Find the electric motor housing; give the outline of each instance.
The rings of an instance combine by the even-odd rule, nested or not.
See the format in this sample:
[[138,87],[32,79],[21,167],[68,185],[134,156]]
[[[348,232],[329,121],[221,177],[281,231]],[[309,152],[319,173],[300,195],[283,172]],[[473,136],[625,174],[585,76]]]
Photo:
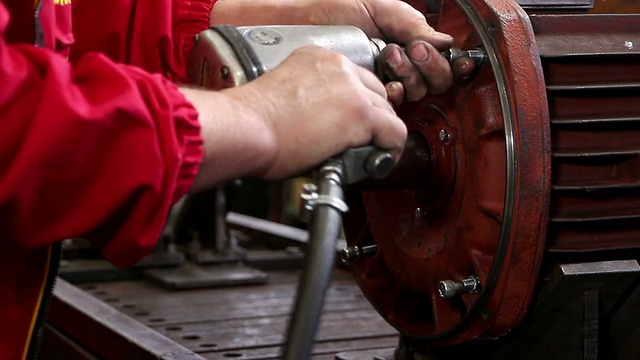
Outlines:
[[[582,0],[564,2],[563,11],[548,6],[558,2],[499,0],[444,0],[437,2],[437,14],[428,18],[438,31],[452,34],[459,49],[483,49],[487,58],[469,78],[458,81],[449,92],[404,105],[398,112],[409,129],[409,139],[402,159],[387,181],[370,183],[346,191],[350,210],[345,216],[345,233],[349,246],[368,247],[377,246],[377,253],[362,257],[353,265],[356,281],[376,310],[405,336],[430,344],[457,344],[473,340],[501,338],[518,327],[526,316],[539,289],[557,264],[610,260],[636,260],[640,259],[640,41],[640,14],[597,14]],[[409,3],[424,11],[435,7],[415,0]]]

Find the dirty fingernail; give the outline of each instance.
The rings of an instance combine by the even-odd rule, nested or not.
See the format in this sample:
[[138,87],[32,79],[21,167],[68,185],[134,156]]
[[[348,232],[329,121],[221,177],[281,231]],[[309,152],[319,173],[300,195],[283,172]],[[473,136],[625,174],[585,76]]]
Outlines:
[[425,45],[421,43],[419,43],[412,47],[409,54],[412,59],[413,60],[419,62],[423,62],[427,60],[429,56],[428,51]]
[[390,66],[395,67],[399,66],[401,62],[401,57],[400,53],[398,49],[396,49],[392,51],[387,60],[387,61]]

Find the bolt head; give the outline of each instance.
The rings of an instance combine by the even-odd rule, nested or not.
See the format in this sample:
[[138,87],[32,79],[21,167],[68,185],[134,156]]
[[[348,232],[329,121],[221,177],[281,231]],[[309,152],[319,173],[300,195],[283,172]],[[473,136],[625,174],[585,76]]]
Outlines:
[[224,80],[226,80],[229,78],[230,74],[230,69],[226,66],[222,66],[220,69],[220,78]]
[[450,280],[444,280],[439,282],[438,287],[438,292],[441,298],[449,298],[453,297],[457,294],[458,290],[455,285],[456,285],[454,281]]
[[349,247],[345,248],[340,251],[340,258],[343,263],[352,263],[358,261],[360,256],[360,250],[358,246],[352,246],[354,247]]
[[447,129],[441,129],[439,133],[439,138],[443,144],[449,144],[451,141],[452,136],[450,131]]
[[351,261],[351,258],[350,253],[348,248],[343,248],[345,249],[341,249],[340,254],[340,259],[342,262],[343,263],[347,263]]

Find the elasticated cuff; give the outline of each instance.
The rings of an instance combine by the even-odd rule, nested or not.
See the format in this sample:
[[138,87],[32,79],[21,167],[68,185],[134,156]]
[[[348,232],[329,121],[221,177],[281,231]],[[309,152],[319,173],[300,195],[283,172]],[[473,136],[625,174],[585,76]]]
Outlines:
[[201,134],[201,128],[198,119],[198,114],[196,110],[193,106],[176,87],[176,92],[175,97],[182,101],[177,101],[175,107],[175,113],[177,137],[182,142],[181,147],[181,165],[177,175],[176,185],[172,202],[176,202],[189,191],[194,181],[197,174],[204,155],[204,151],[203,140]]

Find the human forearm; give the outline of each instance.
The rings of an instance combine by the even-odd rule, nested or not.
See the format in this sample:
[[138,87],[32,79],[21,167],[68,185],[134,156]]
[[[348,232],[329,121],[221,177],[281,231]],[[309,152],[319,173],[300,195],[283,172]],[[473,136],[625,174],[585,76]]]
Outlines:
[[[222,181],[230,180],[246,176],[258,176],[262,175],[271,162],[275,146],[272,131],[256,110],[246,104],[252,102],[239,99],[247,90],[238,91],[233,89],[218,92],[184,87],[180,90],[194,106],[198,111],[204,145],[204,157],[192,189],[196,191],[210,187]],[[254,104],[259,99],[254,99]]]

